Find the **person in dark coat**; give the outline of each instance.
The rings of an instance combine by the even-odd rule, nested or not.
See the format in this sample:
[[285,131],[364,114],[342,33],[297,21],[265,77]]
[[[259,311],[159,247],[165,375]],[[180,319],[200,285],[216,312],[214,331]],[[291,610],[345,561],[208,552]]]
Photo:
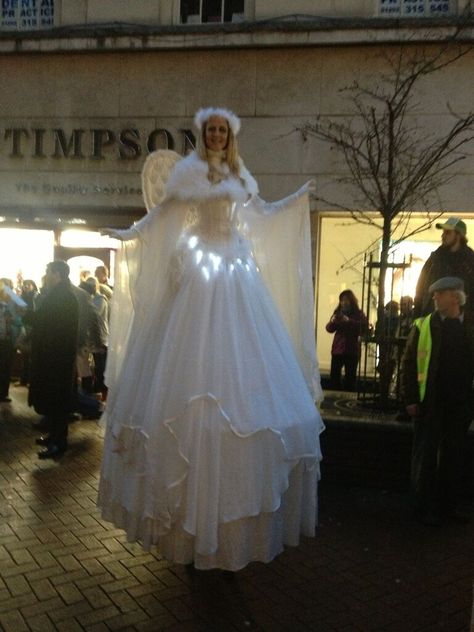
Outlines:
[[367,318],[358,305],[357,299],[351,290],[345,290],[339,294],[339,303],[326,327],[328,333],[335,333],[331,353],[331,388],[338,390],[341,388],[341,378],[342,368],[344,368],[344,390],[351,391],[355,389],[357,368],[360,353],[359,340],[360,335],[367,329]]
[[6,290],[4,280],[0,278],[0,402],[8,403],[12,401],[9,395],[11,372],[13,361],[13,354],[14,354],[12,325],[15,317],[15,310],[12,299]]
[[467,245],[466,224],[460,219],[456,217],[450,217],[446,222],[436,224],[436,228],[442,229],[442,245],[432,253],[424,265],[420,274],[417,285],[414,304],[414,318],[427,315],[434,310],[433,298],[429,291],[430,286],[440,278],[448,276],[462,278],[467,296],[467,300],[464,310],[474,312],[474,251]]
[[432,314],[416,320],[409,336],[402,364],[402,390],[407,412],[414,423],[411,477],[412,494],[417,517],[425,524],[436,525],[445,517],[464,522],[468,517],[461,513],[458,503],[466,437],[472,418],[472,384],[474,376],[474,319],[471,313],[464,311],[465,297],[463,280],[456,277],[442,277],[428,289],[433,296],[436,308]]
[[54,261],[47,264],[45,282],[46,293],[37,311],[33,314],[32,327],[31,370],[29,394],[29,405],[33,407],[38,414],[45,415],[49,423],[49,436],[36,440],[39,444],[47,446],[45,450],[39,453],[39,458],[54,458],[62,455],[67,448],[68,416],[74,409],[76,370],[75,366],[76,360],[79,314],[78,302],[73,292],[69,277],[69,267],[65,261]]

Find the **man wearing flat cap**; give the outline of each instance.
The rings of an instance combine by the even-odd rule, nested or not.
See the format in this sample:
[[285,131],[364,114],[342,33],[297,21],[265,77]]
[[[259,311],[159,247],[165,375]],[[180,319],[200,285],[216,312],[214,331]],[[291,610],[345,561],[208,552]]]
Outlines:
[[411,483],[414,506],[417,516],[423,523],[435,525],[446,519],[465,521],[468,517],[461,512],[458,504],[462,477],[466,437],[472,418],[472,385],[474,377],[474,320],[471,314],[464,310],[466,298],[463,279],[449,276],[440,278],[428,288],[434,300],[435,311],[424,317],[416,319],[408,339],[402,363],[402,373],[401,386],[407,412],[414,422],[414,431],[411,470]]
[[437,250],[433,251],[423,267],[417,285],[414,303],[414,317],[425,316],[434,310],[432,296],[428,288],[438,279],[449,276],[462,278],[467,297],[466,310],[474,311],[474,252],[467,244],[466,223],[457,217],[449,217],[445,222],[436,224],[436,228],[442,230],[441,245]]

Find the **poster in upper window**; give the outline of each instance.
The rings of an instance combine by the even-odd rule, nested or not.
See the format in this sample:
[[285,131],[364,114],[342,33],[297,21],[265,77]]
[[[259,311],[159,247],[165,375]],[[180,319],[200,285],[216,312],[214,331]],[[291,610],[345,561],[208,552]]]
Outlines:
[[377,0],[378,15],[386,17],[443,17],[452,16],[457,14],[457,0]]
[[55,14],[55,0],[2,0],[1,4],[0,25],[0,29],[11,30],[34,30],[53,27]]

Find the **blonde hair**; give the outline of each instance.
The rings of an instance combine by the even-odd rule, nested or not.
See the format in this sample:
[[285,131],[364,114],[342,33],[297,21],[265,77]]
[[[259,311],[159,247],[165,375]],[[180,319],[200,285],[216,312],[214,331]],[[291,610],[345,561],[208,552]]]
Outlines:
[[[228,141],[225,149],[226,153],[226,161],[229,167],[230,172],[237,177],[240,177],[240,163],[237,140],[228,121],[226,119],[228,130]],[[208,121],[207,120],[202,124],[201,132],[198,136],[196,146],[196,150],[199,157],[203,160],[207,161],[207,150],[205,140],[206,130]]]

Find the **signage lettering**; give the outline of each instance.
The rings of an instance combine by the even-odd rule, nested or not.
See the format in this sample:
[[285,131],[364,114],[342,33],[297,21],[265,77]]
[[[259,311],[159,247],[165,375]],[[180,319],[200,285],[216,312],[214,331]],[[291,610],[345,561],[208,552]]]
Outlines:
[[131,159],[139,157],[141,154],[141,146],[139,142],[140,138],[139,131],[136,129],[126,129],[122,130],[119,136],[119,157],[122,159],[132,158]]
[[430,17],[454,15],[457,13],[457,5],[455,0],[378,0],[378,12],[380,16],[386,16],[421,17]]
[[54,27],[54,18],[55,14],[54,7],[54,0],[2,0],[1,4],[0,23],[0,28],[20,30],[38,29],[50,27]]
[[[76,128],[68,132],[61,128],[42,128],[10,127],[3,130],[4,146],[11,158],[22,158],[26,155],[36,158],[43,159],[49,157],[56,159],[71,159],[80,160],[85,159],[102,160],[114,157],[119,160],[134,160],[138,158],[144,153],[150,153],[158,149],[176,149],[184,154],[195,146],[195,136],[191,130],[181,128],[177,130],[179,137],[175,138],[170,130],[163,128],[156,128],[143,137],[138,129],[132,127],[123,129],[118,132],[107,128],[93,128],[88,130],[81,128]],[[0,152],[3,149],[0,142]]]
[[81,151],[81,145],[82,135],[84,131],[83,129],[74,129],[68,142],[66,138],[64,131],[59,128],[53,130],[55,145],[55,149],[53,155],[54,158],[69,157],[72,149],[72,156],[75,158],[82,158],[84,157]]
[[121,186],[111,185],[90,185],[78,183],[71,184],[65,184],[45,183],[39,184],[28,182],[16,182],[16,191],[23,194],[37,194],[66,196],[75,195],[95,195],[110,196],[115,195],[124,196],[128,195],[141,196],[142,193],[141,188],[125,185]]

